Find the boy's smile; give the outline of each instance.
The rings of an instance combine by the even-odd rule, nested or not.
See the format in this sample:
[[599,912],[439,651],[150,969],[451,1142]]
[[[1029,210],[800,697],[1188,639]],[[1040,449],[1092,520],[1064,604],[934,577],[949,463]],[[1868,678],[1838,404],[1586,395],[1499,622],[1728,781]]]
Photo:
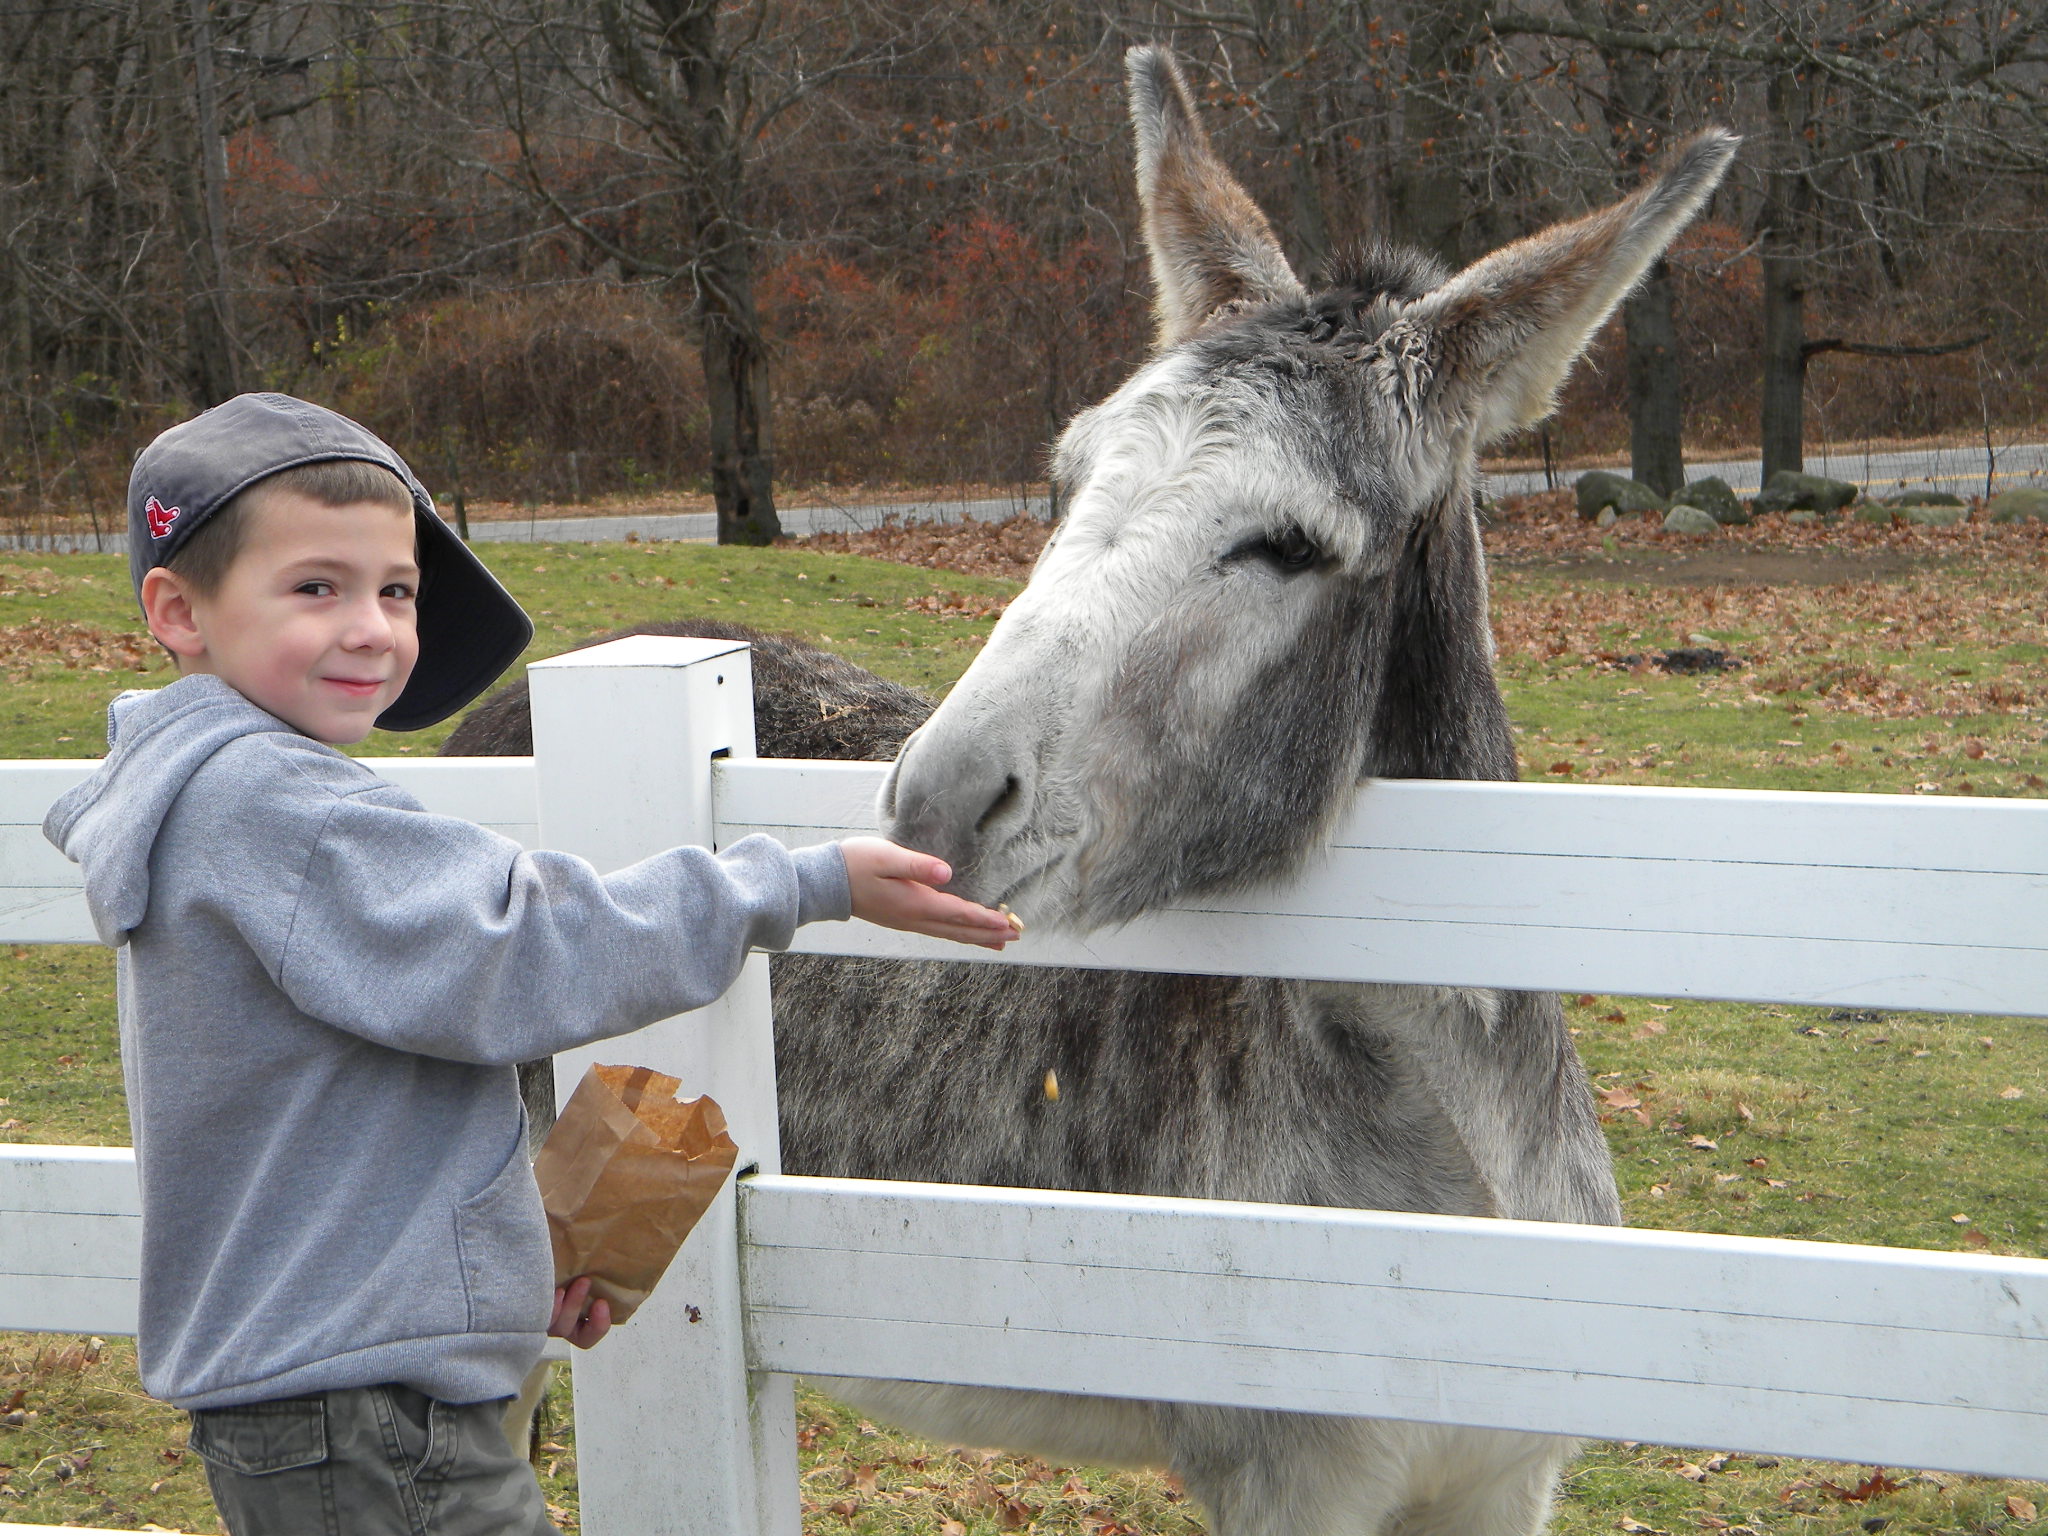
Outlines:
[[419,581],[413,512],[372,503],[332,506],[280,489],[262,497],[250,508],[241,546],[214,593],[184,592],[157,628],[158,637],[179,656],[181,672],[211,672],[263,709],[317,740],[337,746],[359,742],[404,688],[418,657],[416,604]]

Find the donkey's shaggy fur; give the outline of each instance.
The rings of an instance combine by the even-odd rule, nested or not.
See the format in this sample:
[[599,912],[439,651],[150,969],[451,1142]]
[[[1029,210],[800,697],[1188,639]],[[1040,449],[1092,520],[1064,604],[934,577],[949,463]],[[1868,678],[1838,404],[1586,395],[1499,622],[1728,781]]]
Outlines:
[[[1055,453],[1071,510],[980,657],[928,721],[914,697],[788,641],[756,649],[757,710],[765,755],[814,753],[817,717],[847,708],[878,725],[839,742],[837,755],[876,757],[913,724],[882,799],[891,835],[948,859],[966,895],[1010,902],[1035,921],[1082,928],[1299,869],[1363,775],[1512,779],[1516,753],[1492,668],[1484,569],[1471,491],[1478,446],[1540,415],[1586,340],[1720,178],[1733,141],[1710,133],[1685,146],[1665,176],[1615,207],[1523,241],[1450,276],[1420,258],[1369,250],[1312,294],[1294,278],[1262,216],[1210,151],[1185,84],[1164,52],[1139,48],[1129,59],[1141,189],[1157,290],[1159,351],[1120,391],[1074,420]],[[1613,1223],[1620,1218],[1605,1145],[1556,999],[1491,991],[779,957],[773,970],[784,1167],[793,1172]],[[887,1382],[836,1382],[839,1395],[928,1435],[1075,1460],[1169,1464],[1203,1503],[1219,1536],[1521,1535],[1542,1526],[1566,1442],[1541,1435]],[[451,739],[449,750],[518,749],[523,699],[506,699]]]

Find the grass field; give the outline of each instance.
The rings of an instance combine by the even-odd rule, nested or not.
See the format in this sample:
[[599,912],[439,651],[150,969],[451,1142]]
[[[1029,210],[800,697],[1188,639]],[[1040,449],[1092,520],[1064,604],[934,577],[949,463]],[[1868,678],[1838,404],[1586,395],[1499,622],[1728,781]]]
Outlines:
[[[1830,586],[1670,585],[1622,562],[1599,572],[1506,566],[1494,578],[1501,669],[1531,778],[1922,793],[2040,794],[2048,768],[2040,560],[1915,566]],[[2037,1255],[2048,1245],[2048,1029],[2029,1021],[1578,997],[1568,1010],[1602,1102],[1630,1222],[1646,1226]],[[539,619],[534,658],[632,620],[702,612],[799,633],[901,681],[941,689],[967,664],[1015,583],[802,551],[750,552],[661,545],[480,549]],[[1555,1527],[1562,1532],[1947,1533],[2048,1536],[2042,1487],[1642,1445],[1599,1444],[1572,1467]],[[0,1520],[213,1531],[200,1471],[184,1453],[182,1417],[140,1397],[128,1342],[0,1334]],[[817,1536],[988,1536],[1018,1529],[1100,1536],[1199,1530],[1199,1515],[1162,1476],[1066,1469],[903,1439],[806,1393],[799,1405],[807,1527]],[[160,685],[169,675],[130,625],[125,571],[114,559],[79,556],[0,566],[0,666],[8,673],[0,756],[97,756],[100,710],[116,687]],[[112,959],[100,949],[51,947],[0,954],[0,1141],[120,1143],[128,1139],[113,1038]],[[541,1459],[549,1498],[574,1521],[574,1434],[558,1392]],[[1671,647],[1727,649],[1746,663],[1728,672],[1669,676],[1652,662]],[[365,753],[431,752],[440,732],[367,742]]]

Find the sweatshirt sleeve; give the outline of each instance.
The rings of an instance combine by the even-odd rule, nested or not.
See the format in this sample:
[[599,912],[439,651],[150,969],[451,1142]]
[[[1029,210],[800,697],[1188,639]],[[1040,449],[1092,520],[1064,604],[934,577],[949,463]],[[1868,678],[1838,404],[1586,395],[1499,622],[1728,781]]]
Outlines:
[[503,1063],[535,1058],[631,1030],[714,1001],[734,982],[749,949],[786,947],[798,923],[851,915],[844,859],[835,843],[791,852],[769,837],[753,836],[716,855],[700,848],[678,847],[602,877],[580,857],[532,851],[473,823],[427,812],[396,787],[380,782],[331,798],[305,846],[301,874],[276,894],[290,897],[288,918],[255,919],[245,930],[261,951],[263,933],[275,946],[271,973],[297,1008],[316,1018],[390,1047],[461,1062]]

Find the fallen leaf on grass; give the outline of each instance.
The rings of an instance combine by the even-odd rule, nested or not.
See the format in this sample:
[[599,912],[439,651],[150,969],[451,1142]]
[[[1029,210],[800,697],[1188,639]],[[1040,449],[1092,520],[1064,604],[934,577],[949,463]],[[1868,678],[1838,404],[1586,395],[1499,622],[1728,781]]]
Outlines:
[[1820,1480],[1815,1485],[1825,1496],[1849,1503],[1867,1502],[1871,1498],[1898,1491],[1904,1484],[1886,1476],[1884,1467],[1872,1468],[1871,1474],[1853,1489],[1846,1489],[1830,1481]]
[[1693,1482],[1702,1483],[1706,1480],[1707,1474],[1704,1468],[1689,1462],[1682,1462],[1674,1469],[1679,1476]]
[[1618,1086],[1602,1091],[1598,1096],[1601,1103],[1608,1108],[1620,1110],[1640,1109],[1642,1101],[1632,1089]]
[[1967,1247],[1978,1249],[1988,1248],[1990,1241],[1988,1236],[1980,1230],[1973,1228],[1963,1234],[1963,1241]]
[[1639,1040],[1650,1038],[1667,1032],[1667,1027],[1663,1022],[1655,1020],[1647,1020],[1632,1033],[1632,1039]]
[[940,1536],[966,1536],[966,1527],[962,1522],[955,1520],[947,1520],[940,1526]]
[[2007,1086],[2001,1090],[1998,1096],[2003,1100],[2015,1100],[2024,1096],[2024,1090],[2016,1086]]
[[2037,1505],[2017,1493],[2006,1496],[2004,1507],[2009,1517],[2024,1522],[2032,1522],[2038,1517]]
[[1955,1213],[1950,1218],[1951,1222],[1955,1224],[1967,1226],[1971,1223],[1972,1219],[1967,1213]]
[[1618,1528],[1629,1536],[1669,1536],[1669,1533],[1638,1521],[1628,1515],[1623,1515],[1617,1522]]
[[1701,1135],[1694,1135],[1689,1137],[1686,1143],[1689,1148],[1697,1150],[1718,1150],[1718,1142]]
[[863,1494],[872,1494],[877,1491],[878,1477],[877,1467],[870,1465],[856,1467],[850,1474],[846,1485]]

